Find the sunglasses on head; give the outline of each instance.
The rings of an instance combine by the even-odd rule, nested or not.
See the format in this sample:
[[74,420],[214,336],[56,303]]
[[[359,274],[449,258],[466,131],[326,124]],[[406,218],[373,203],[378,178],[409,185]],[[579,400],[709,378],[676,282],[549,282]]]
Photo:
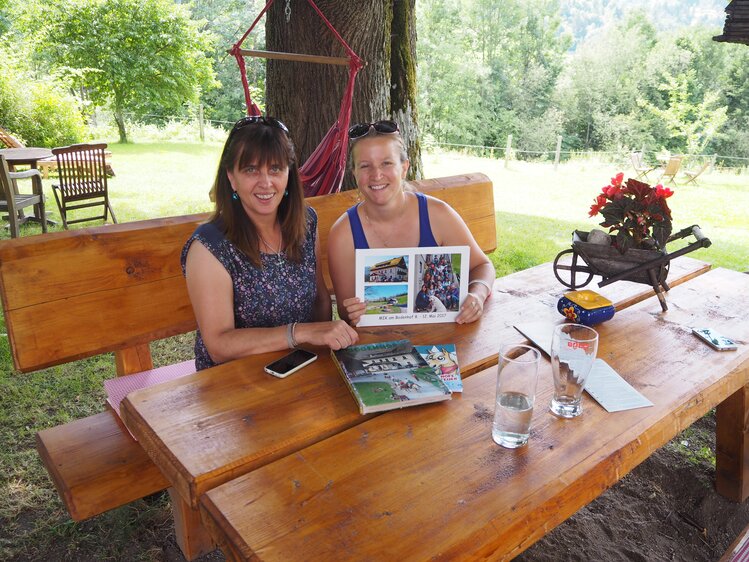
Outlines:
[[288,135],[289,131],[286,125],[281,121],[273,117],[259,115],[261,116],[246,116],[236,122],[231,130],[230,135],[231,136],[240,129],[248,125],[260,123],[261,124],[277,128],[283,131]]
[[348,131],[348,135],[351,140],[357,139],[367,135],[372,127],[377,133],[388,134],[398,133],[399,129],[398,124],[391,120],[380,120],[372,123],[361,123],[351,126]]

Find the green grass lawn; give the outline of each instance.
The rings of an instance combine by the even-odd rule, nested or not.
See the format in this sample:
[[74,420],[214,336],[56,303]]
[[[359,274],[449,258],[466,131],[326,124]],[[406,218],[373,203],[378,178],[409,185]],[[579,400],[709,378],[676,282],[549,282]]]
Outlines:
[[[7,337],[0,337],[0,560],[163,560],[165,538],[172,532],[168,502],[163,494],[142,500],[79,524],[71,522],[34,449],[34,434],[41,429],[102,411],[105,398],[102,381],[115,375],[112,355],[105,355],[25,375],[14,373]],[[426,176],[433,177],[472,172],[485,172],[494,181],[499,247],[491,256],[500,276],[550,260],[561,250],[570,247],[572,230],[596,227],[596,221],[587,218],[588,208],[602,187],[618,171],[629,173],[628,167],[587,161],[562,164],[555,173],[551,164],[512,162],[508,170],[501,161],[448,153],[428,153],[424,158]],[[208,195],[222,146],[217,143],[140,143],[126,145],[110,144],[115,177],[110,180],[111,203],[121,222],[210,211]],[[698,223],[714,245],[691,255],[714,264],[742,271],[749,270],[749,178],[725,173],[710,173],[700,177],[700,185],[677,186],[671,202],[675,229]],[[152,347],[156,366],[168,364],[191,357],[192,336],[188,334],[156,343]],[[49,209],[59,219],[51,188],[52,178],[43,181]],[[22,236],[40,233],[38,225],[23,226]],[[0,238],[9,238],[7,230],[1,230]],[[0,318],[0,332],[6,329]]]
[[[588,210],[594,198],[615,173],[622,171],[629,176],[629,164],[610,164],[593,160],[573,161],[560,165],[556,173],[550,163],[511,162],[507,169],[503,161],[454,153],[431,152],[424,155],[424,167],[427,178],[470,172],[484,172],[494,182],[498,232],[498,249],[491,257],[500,276],[552,259],[560,250],[570,247],[572,230],[597,227],[599,220],[588,218]],[[116,177],[110,179],[110,190],[113,208],[121,222],[210,211],[212,207],[208,197],[222,147],[220,143],[155,143],[110,144]],[[674,230],[698,223],[714,245],[689,255],[719,266],[744,271],[749,269],[749,177],[732,173],[713,172],[701,175],[698,184],[670,186],[676,193],[669,199],[674,219]],[[54,218],[59,218],[51,187],[54,177],[44,181],[48,207]],[[22,228],[22,236],[40,232],[40,226],[30,225]],[[0,233],[0,238],[10,237],[6,229]]]

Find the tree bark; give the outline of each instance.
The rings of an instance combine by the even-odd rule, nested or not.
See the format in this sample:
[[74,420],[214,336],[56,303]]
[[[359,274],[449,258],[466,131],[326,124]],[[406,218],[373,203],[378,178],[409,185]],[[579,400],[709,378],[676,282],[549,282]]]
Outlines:
[[116,106],[114,111],[114,115],[115,121],[117,125],[119,136],[119,143],[128,143],[123,111],[120,107]]
[[[389,118],[400,124],[411,162],[410,178],[420,178],[422,169],[415,109],[416,88],[415,29],[415,0],[317,0],[316,4],[347,43],[367,64],[359,73],[354,92],[352,123],[372,121]],[[272,60],[267,63],[266,88],[266,112],[281,118],[289,127],[299,153],[300,162],[304,162],[336,120],[348,75],[348,67]],[[342,57],[347,54],[306,0],[277,0],[269,11],[266,23],[267,50]],[[353,177],[348,172],[342,189],[354,188]],[[288,22],[286,16],[287,2],[292,10]]]

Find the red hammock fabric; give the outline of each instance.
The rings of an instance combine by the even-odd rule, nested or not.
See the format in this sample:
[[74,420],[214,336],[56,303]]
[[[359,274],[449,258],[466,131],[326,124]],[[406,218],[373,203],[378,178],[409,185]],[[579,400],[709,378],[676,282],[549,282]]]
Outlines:
[[[305,163],[299,168],[304,186],[305,196],[323,195],[340,191],[345,171],[348,143],[347,133],[350,123],[354,87],[356,76],[364,63],[348,45],[312,0],[307,0],[346,51],[349,59],[349,76],[337,119]],[[249,116],[261,116],[261,111],[251,98],[244,59],[240,52],[241,45],[275,0],[270,0],[239,41],[232,47],[231,52],[235,58],[239,67]]]

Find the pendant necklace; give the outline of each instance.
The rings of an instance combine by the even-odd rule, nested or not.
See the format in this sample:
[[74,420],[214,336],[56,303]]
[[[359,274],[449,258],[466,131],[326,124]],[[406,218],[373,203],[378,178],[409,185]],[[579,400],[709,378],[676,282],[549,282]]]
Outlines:
[[283,245],[282,231],[281,233],[279,245],[277,250],[273,250],[275,249],[262,237],[258,231],[258,236],[260,240],[269,250],[276,255],[277,261],[279,264],[283,262],[283,257],[281,252]]
[[383,243],[384,247],[390,247],[389,241],[377,230],[365,211],[363,211],[365,219],[374,232]]
[[[383,243],[383,247],[390,247],[389,240],[382,235],[371,220],[368,215],[364,207],[366,203],[361,203],[360,207],[364,215],[364,217],[367,223],[372,229],[373,231]],[[401,216],[404,214],[401,212]]]

